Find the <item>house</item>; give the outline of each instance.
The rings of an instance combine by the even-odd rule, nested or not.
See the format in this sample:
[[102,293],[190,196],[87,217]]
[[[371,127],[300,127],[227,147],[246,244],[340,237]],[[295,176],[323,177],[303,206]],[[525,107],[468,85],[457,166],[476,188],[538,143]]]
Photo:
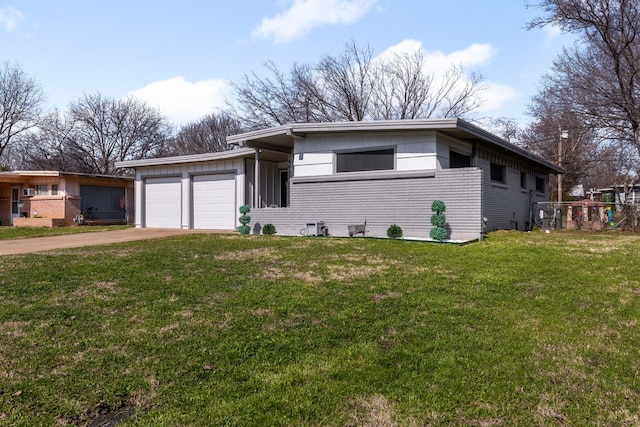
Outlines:
[[606,188],[593,189],[587,192],[587,196],[592,199],[601,201],[608,200],[615,203],[618,210],[620,210],[624,204],[628,204],[635,205],[640,203],[640,184],[629,184],[625,185],[621,184],[616,184]]
[[252,207],[250,214],[252,231],[257,234],[265,224],[274,224],[279,234],[297,235],[321,223],[331,236],[348,236],[349,225],[366,223],[366,235],[385,237],[389,225],[398,224],[407,238],[429,238],[432,201],[445,201],[448,239],[462,242],[481,238],[483,232],[501,229],[529,229],[533,225],[536,202],[548,201],[548,179],[550,173],[564,173],[563,169],[478,127],[460,119],[428,119],[422,120],[372,121],[293,124],[235,135],[228,138],[228,143],[238,148],[226,152],[119,162],[116,167],[135,169],[136,227],[157,227],[234,230],[238,225],[238,208],[246,203]]
[[84,213],[87,219],[111,223],[133,223],[134,215],[133,177],[97,175],[54,171],[12,171],[10,172],[0,172],[0,225],[35,226],[72,225],[76,223],[78,216]]

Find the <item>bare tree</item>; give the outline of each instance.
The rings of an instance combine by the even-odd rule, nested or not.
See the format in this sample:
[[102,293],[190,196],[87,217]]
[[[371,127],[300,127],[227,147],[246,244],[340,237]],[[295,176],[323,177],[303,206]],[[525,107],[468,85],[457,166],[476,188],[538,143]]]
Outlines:
[[198,154],[225,151],[229,149],[226,142],[226,136],[243,133],[243,128],[238,120],[234,118],[228,113],[224,112],[217,114],[211,114],[195,122],[190,123],[182,127],[168,149],[170,155],[176,155]]
[[79,171],[84,172],[104,174],[116,174],[122,172],[114,166],[116,161],[133,160],[153,157],[165,148],[170,130],[165,118],[157,111],[149,107],[141,101],[131,98],[116,100],[105,98],[99,94],[86,95],[69,106],[69,118],[73,121],[74,130],[68,137],[68,148]]
[[70,140],[70,136],[74,130],[73,122],[69,120],[56,109],[42,119],[37,129],[24,135],[20,140],[20,148],[19,152],[21,167],[27,169],[42,169],[66,171],[75,171],[77,167],[69,153],[68,148]]
[[420,51],[392,55],[386,58],[374,58],[370,47],[360,47],[352,42],[347,44],[345,50],[337,56],[325,55],[317,65],[294,65],[290,73],[283,73],[271,63],[266,64],[266,69],[272,73],[272,78],[260,78],[255,74],[245,75],[242,84],[234,85],[237,101],[236,115],[253,128],[260,128],[298,122],[355,121],[382,119],[407,119],[437,117],[463,117],[471,113],[479,107],[479,94],[484,88],[481,76],[465,73],[462,67],[453,65],[439,78],[427,71],[424,55]]
[[[571,110],[566,104],[563,109],[561,100],[562,94],[544,92],[533,98],[529,108],[529,113],[536,118],[528,127],[518,134],[519,144],[528,150],[540,155],[545,158],[552,159],[566,170],[566,174],[562,177],[565,193],[578,184],[585,185],[589,188],[603,185],[602,178],[602,170],[598,167],[605,155],[611,156],[611,148],[602,142],[597,133],[583,123],[580,116]],[[557,188],[554,184],[552,193],[557,193]],[[564,194],[563,200],[568,199]]]
[[38,124],[41,108],[44,101],[44,95],[41,89],[34,79],[30,77],[18,66],[5,62],[0,69],[0,162],[4,152],[12,143],[16,137],[32,128]]
[[46,117],[38,128],[24,137],[22,141],[22,156],[24,164],[33,167],[53,168],[68,171],[111,175],[125,172],[115,167],[115,161],[134,160],[153,157],[163,152],[171,130],[164,117],[156,111],[140,101],[129,98],[120,100],[108,99],[99,94],[85,96],[70,105],[67,114],[62,117],[57,111]]
[[326,55],[322,58],[316,69],[321,94],[318,99],[332,112],[333,121],[362,121],[369,117],[370,111],[370,101],[376,80],[375,69],[372,63],[372,50],[368,47],[361,48],[352,42],[346,45],[345,51],[337,57]]
[[380,78],[377,82],[376,89],[373,94],[374,103],[373,112],[374,119],[384,120],[399,119],[414,119],[425,115],[424,106],[428,99],[433,82],[433,75],[424,72],[425,66],[424,54],[420,51],[412,53],[397,53],[393,55],[391,60],[382,60]]
[[581,42],[570,49],[565,49],[555,62],[544,82],[545,88],[563,93],[575,112],[581,116],[581,120],[610,140],[633,146],[640,154],[640,4],[635,0],[544,0],[538,5],[546,14],[530,23],[530,29],[547,25],[556,25],[564,30],[578,34]]

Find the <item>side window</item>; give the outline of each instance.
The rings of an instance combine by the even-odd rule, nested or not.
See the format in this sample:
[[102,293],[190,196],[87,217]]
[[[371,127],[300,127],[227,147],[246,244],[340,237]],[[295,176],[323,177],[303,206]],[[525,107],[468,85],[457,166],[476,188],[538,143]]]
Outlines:
[[505,183],[506,175],[505,170],[505,166],[493,163],[491,163],[490,166],[490,174],[491,180],[492,182]]
[[36,195],[40,196],[44,196],[48,195],[48,185],[36,185]]
[[540,177],[536,177],[536,191],[541,193],[545,193],[545,187],[546,189],[545,183],[545,179]]
[[527,189],[527,173],[525,172],[521,172],[520,175],[520,185],[522,189]]
[[471,156],[459,153],[450,149],[449,164],[449,168],[456,168],[471,167]]

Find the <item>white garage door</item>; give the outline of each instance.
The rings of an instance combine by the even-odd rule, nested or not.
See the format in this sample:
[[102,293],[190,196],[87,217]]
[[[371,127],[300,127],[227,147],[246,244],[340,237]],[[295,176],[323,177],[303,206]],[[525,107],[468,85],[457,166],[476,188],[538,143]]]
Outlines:
[[181,184],[180,177],[163,177],[161,178],[147,178],[145,182],[145,207],[144,211],[145,219],[145,227],[150,228],[181,228]]
[[216,174],[214,175],[197,175],[193,177],[193,227],[196,229],[210,229],[233,230],[235,227],[235,174]]

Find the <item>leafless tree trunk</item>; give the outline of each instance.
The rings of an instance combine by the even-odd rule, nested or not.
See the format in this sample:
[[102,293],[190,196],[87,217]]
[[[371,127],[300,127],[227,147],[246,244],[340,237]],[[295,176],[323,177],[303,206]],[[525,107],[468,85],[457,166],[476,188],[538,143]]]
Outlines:
[[44,101],[44,95],[41,89],[34,79],[27,76],[21,68],[5,62],[0,69],[0,163],[3,159],[3,154],[17,136],[36,126],[38,122],[42,105]]

